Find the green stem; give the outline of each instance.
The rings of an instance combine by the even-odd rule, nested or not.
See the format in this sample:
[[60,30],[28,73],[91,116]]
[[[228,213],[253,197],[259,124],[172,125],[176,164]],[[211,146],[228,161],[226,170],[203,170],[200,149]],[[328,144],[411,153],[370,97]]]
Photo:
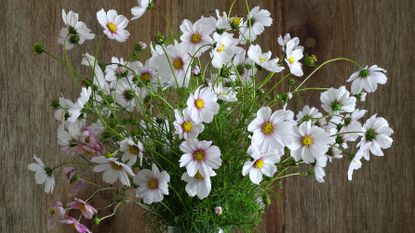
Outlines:
[[235,4],[237,0],[233,0],[233,2],[231,4],[230,8],[228,12],[228,17],[230,17]]
[[296,93],[304,91],[313,90],[321,91],[325,91],[329,89],[330,88],[323,88],[315,87],[311,87],[309,88],[305,88],[299,89],[294,92],[293,93],[293,94]]
[[101,218],[100,217],[100,221],[101,221],[114,216],[115,215],[117,210],[122,203],[123,202],[119,202],[115,207],[113,212],[110,214]]
[[337,58],[331,59],[326,61],[320,65],[309,74],[300,84],[294,91],[295,92],[300,89],[301,86],[305,83],[319,70],[326,65],[333,62],[340,61],[346,61],[354,64],[360,67],[361,67],[360,64],[359,64],[353,60],[347,58],[339,57],[341,58]]
[[365,132],[359,131],[350,131],[348,132],[342,132],[335,134],[330,135],[330,137],[339,136],[337,135],[352,134],[365,134]]
[[126,197],[127,200],[135,204],[136,204],[145,210],[155,215],[155,216],[162,217],[161,215],[157,213],[149,207],[148,206],[137,201],[130,198]]
[[291,73],[289,73],[286,75],[281,79],[262,96],[265,97],[269,95],[274,89],[280,85],[280,83],[281,83],[286,79],[291,76]]
[[56,56],[45,50],[44,53],[54,59],[63,64],[65,64],[65,62],[60,58],[59,58]]
[[[86,202],[90,201],[94,195],[95,196],[98,193],[102,191],[112,190],[116,189],[113,187],[109,187],[105,188],[102,188],[98,189],[89,196],[86,200]],[[91,183],[90,182],[83,179],[81,180],[85,182],[87,183]]]

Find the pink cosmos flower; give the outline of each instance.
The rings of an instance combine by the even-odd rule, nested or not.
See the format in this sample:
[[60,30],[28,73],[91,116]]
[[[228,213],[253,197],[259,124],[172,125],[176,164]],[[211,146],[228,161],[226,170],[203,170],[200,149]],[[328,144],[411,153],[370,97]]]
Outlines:
[[70,216],[66,216],[62,221],[61,219],[61,223],[69,225],[71,225],[75,228],[78,233],[93,233],[87,227],[82,224],[77,220],[74,218]]
[[65,216],[65,211],[64,209],[61,201],[55,201],[52,206],[49,210],[48,221],[47,229],[50,230],[54,229],[56,226],[57,221],[58,221],[62,220]]
[[79,138],[76,143],[77,144],[75,148],[74,149],[77,153],[86,155],[91,156],[98,156],[103,154],[105,150],[104,146],[99,140],[96,134],[92,128],[90,127],[84,127]]
[[97,210],[91,205],[80,199],[76,198],[74,198],[74,201],[69,203],[68,206],[69,207],[73,209],[77,209],[81,211],[84,217],[88,219],[92,219],[93,215],[97,213]]
[[68,181],[71,186],[70,190],[69,192],[70,196],[76,196],[79,191],[87,187],[87,183],[86,183],[81,179],[79,179],[79,177],[76,172],[75,168],[71,167],[66,167],[63,169],[64,173],[64,174]]

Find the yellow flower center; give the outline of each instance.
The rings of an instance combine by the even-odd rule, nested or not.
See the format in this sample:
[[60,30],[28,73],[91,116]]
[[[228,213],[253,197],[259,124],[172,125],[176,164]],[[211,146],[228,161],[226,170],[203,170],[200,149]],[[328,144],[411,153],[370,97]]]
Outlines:
[[240,25],[241,19],[242,18],[237,17],[233,17],[231,21],[232,26],[234,26],[235,27]]
[[108,23],[107,26],[108,30],[113,33],[115,33],[117,30],[117,25],[113,23]]
[[304,136],[302,139],[302,144],[305,146],[310,146],[313,142],[313,138],[310,136]]
[[265,62],[267,60],[265,58],[261,57],[257,58],[262,62]]
[[138,155],[140,151],[138,147],[135,145],[129,145],[128,148],[128,152],[132,155]]
[[185,132],[187,133],[192,131],[193,126],[191,122],[189,121],[185,121],[184,123],[183,121],[182,127],[184,131]]
[[225,45],[222,43],[218,46],[217,51],[217,52],[221,53],[221,51],[222,53],[225,48]]
[[148,180],[148,188],[152,190],[157,189],[159,184],[158,185],[158,180],[153,178],[152,178]]
[[262,132],[266,135],[270,135],[273,131],[273,126],[271,122],[267,122],[263,124],[262,127]]
[[195,179],[199,181],[205,180],[204,179],[204,178],[199,172],[198,170],[195,176]]
[[175,58],[173,61],[173,67],[178,70],[181,70],[182,69],[184,64],[181,58]]
[[149,72],[145,72],[141,74],[140,79],[144,82],[149,82],[151,79],[151,74]]
[[119,171],[123,169],[122,166],[114,162],[111,162],[111,166],[113,170]]
[[193,158],[198,161],[200,161],[204,160],[206,156],[205,151],[202,150],[198,150],[193,153]]
[[203,99],[199,99],[195,100],[195,105],[197,109],[202,109],[203,108],[205,104]]
[[261,159],[257,159],[259,160],[255,161],[254,166],[255,168],[260,169],[264,166],[264,161]]
[[288,59],[289,63],[292,64],[294,63],[294,59],[291,55]]
[[194,33],[196,34],[192,34],[191,38],[191,42],[195,44],[198,44],[201,40],[201,35],[198,33]]

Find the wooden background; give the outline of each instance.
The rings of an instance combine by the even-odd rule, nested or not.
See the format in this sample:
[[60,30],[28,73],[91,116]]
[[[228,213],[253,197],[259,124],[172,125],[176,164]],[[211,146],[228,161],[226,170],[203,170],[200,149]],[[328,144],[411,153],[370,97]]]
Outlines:
[[[378,113],[388,119],[395,130],[393,148],[386,151],[384,158],[374,158],[355,174],[353,183],[346,180],[348,161],[336,161],[327,168],[328,177],[323,185],[307,177],[290,179],[285,182],[285,188],[278,207],[274,203],[268,210],[261,228],[265,233],[319,233],[323,232],[407,233],[415,232],[415,178],[414,142],[415,137],[413,89],[415,85],[415,49],[414,45],[415,31],[414,27],[415,5],[412,0],[267,0],[251,1],[251,6],[256,4],[271,11],[275,23],[260,39],[261,43],[277,52],[276,37],[281,33],[290,32],[301,37],[321,59],[343,56],[351,57],[362,63],[377,64],[388,70],[389,83],[374,94],[369,96],[365,106],[371,113]],[[114,8],[124,15],[130,15],[129,9],[135,4],[135,0],[107,0],[103,1],[69,0],[0,0],[0,31],[0,85],[1,89],[0,138],[1,153],[0,178],[1,189],[0,196],[0,232],[23,233],[46,232],[46,213],[51,201],[62,197],[65,187],[60,183],[52,197],[44,194],[42,188],[35,185],[33,175],[26,169],[34,152],[50,164],[64,160],[56,142],[57,123],[53,119],[53,113],[49,105],[50,100],[62,93],[73,98],[79,94],[79,88],[74,86],[63,66],[44,56],[34,55],[31,51],[32,44],[38,40],[43,41],[49,50],[62,55],[56,39],[61,26],[61,9],[71,10],[80,13],[80,17],[96,34],[103,35],[95,19],[95,13],[100,9]],[[185,17],[195,21],[201,14],[210,15],[215,9],[226,10],[230,4],[230,0],[158,0],[160,11],[167,16],[174,30],[178,30],[178,26]],[[107,50],[101,58],[109,60],[111,55],[125,56],[137,40],[148,42],[155,31],[165,31],[165,24],[158,13],[152,12],[129,24],[128,29],[133,36],[124,44],[106,40],[105,45]],[[118,217],[97,232],[133,233],[144,232],[139,210],[126,206],[121,210],[126,217]],[[354,69],[348,64],[338,64],[322,72],[313,83],[323,86],[342,84]],[[235,9],[239,16],[245,16],[244,6],[241,0]],[[69,52],[74,61],[80,61],[80,52],[76,49]],[[307,100],[315,103],[317,95],[311,94]],[[93,50],[94,44],[86,41],[86,47]]]

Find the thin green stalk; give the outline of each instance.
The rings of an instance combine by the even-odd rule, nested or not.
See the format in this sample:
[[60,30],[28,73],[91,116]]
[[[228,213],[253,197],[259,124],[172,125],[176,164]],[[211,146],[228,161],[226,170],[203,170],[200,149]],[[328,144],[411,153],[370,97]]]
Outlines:
[[[98,189],[91,194],[85,201],[88,202],[98,193],[102,191],[113,190],[116,188],[112,187],[108,187],[106,188],[102,188]],[[92,183],[83,179],[81,180],[87,183]]]
[[229,16],[227,17],[230,17],[235,4],[237,0],[233,0],[233,2],[232,2],[227,15]]
[[331,59],[326,61],[320,65],[309,74],[300,84],[294,91],[295,92],[301,88],[304,83],[305,83],[319,70],[326,65],[333,62],[340,61],[346,61],[354,64],[358,66],[359,67],[361,67],[358,63],[353,60],[347,58],[339,57],[341,58],[337,58]]
[[99,219],[101,221],[114,216],[115,215],[117,210],[122,203],[123,202],[119,202],[115,207],[113,212],[110,214],[103,217]]
[[314,90],[319,91],[325,91],[329,89],[329,88],[312,87],[311,87],[309,88],[305,88],[299,89],[294,92],[293,93],[293,94],[296,93],[304,91]]
[[286,79],[291,76],[291,73],[289,73],[282,78],[273,86],[263,95],[263,98],[267,96],[277,87]]

